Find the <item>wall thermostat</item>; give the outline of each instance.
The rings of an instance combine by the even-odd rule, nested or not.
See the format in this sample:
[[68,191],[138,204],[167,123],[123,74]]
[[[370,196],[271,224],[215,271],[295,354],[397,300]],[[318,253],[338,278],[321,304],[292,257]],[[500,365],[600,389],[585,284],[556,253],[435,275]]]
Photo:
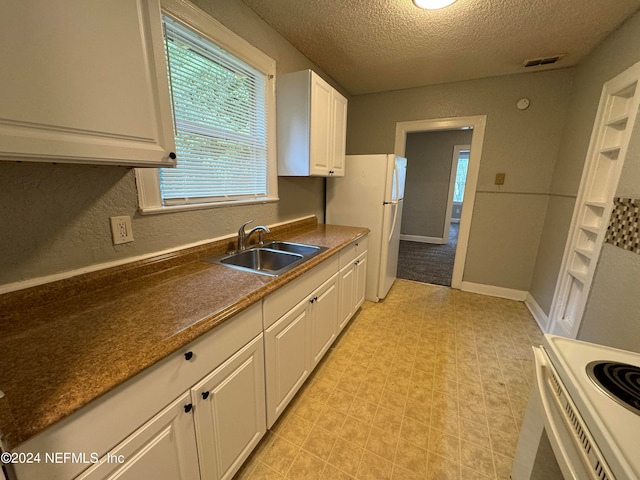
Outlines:
[[530,104],[530,103],[529,99],[525,98],[521,99],[517,102],[517,108],[520,110],[524,110],[528,108]]

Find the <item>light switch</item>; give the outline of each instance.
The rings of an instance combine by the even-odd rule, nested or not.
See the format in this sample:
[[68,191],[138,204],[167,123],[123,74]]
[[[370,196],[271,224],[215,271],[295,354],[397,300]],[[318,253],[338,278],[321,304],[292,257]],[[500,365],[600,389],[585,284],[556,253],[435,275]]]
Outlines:
[[505,179],[505,173],[497,173],[495,177],[495,185],[504,185]]

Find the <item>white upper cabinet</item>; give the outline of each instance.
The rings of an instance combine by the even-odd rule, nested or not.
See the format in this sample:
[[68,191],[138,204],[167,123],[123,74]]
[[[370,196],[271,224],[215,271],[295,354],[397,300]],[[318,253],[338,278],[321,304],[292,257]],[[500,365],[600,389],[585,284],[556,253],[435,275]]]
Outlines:
[[344,97],[313,71],[307,70],[279,76],[277,80],[277,108],[278,174],[284,176],[344,176],[345,159],[347,102]]
[[0,20],[0,63],[3,72],[0,76],[0,160],[138,166],[175,166],[175,147],[166,66],[164,54],[159,0],[30,0],[26,1],[2,1]]
[[334,90],[334,95],[332,95],[333,107],[333,119],[334,125],[333,129],[334,133],[332,145],[333,149],[332,156],[332,165],[331,169],[333,173],[330,174],[333,176],[344,176],[345,172],[346,135],[347,119],[347,99]]

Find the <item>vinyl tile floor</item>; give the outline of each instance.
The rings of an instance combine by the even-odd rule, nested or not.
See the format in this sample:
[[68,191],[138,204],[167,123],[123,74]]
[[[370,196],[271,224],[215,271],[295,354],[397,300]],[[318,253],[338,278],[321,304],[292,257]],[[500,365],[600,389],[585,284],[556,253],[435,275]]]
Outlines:
[[444,287],[398,279],[385,300],[379,303],[366,302],[325,356],[312,375],[234,478],[244,480],[367,479],[508,479],[533,376],[532,346],[541,343],[541,331],[523,303],[463,292]]

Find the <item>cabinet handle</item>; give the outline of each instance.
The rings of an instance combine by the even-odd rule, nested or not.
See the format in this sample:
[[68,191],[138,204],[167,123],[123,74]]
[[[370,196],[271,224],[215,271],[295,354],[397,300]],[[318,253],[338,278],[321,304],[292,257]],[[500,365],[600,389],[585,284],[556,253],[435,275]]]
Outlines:
[[190,360],[191,360],[193,356],[193,352],[191,351],[187,351],[189,352],[184,353],[185,360],[189,361]]
[[206,392],[202,392],[202,396],[203,400],[205,400],[209,397],[210,393],[209,391],[204,391]]
[[176,159],[176,155],[175,152],[170,152],[169,154],[169,158],[174,159]]
[[312,297],[310,300],[310,304],[311,302],[313,304],[315,301],[314,297],[313,299]]
[[193,408],[193,403],[192,405],[191,403],[184,406],[184,411],[185,413],[189,413]]

